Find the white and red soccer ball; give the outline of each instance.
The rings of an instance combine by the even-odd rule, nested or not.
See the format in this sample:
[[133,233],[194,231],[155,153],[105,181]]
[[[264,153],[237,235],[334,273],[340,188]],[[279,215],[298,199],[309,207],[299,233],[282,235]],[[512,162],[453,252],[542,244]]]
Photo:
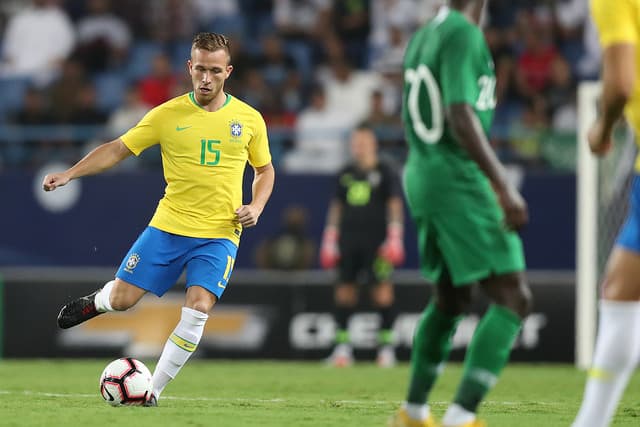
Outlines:
[[139,360],[131,358],[122,358],[113,361],[106,366],[100,378],[100,391],[102,396],[106,402],[113,406],[129,405],[133,406],[142,405],[148,400],[152,392],[152,375],[148,368]]

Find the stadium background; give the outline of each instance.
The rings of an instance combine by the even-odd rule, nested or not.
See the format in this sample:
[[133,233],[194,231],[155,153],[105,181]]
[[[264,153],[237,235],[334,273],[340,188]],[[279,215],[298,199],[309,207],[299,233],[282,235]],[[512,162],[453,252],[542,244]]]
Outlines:
[[[123,354],[153,356],[175,323],[181,298],[180,287],[166,299],[147,298],[136,311],[61,334],[53,323],[60,304],[109,280],[126,250],[150,218],[163,187],[158,151],[150,150],[138,159],[132,159],[103,175],[87,178],[48,195],[39,190],[45,172],[75,161],[97,144],[119,136],[153,106],[191,89],[185,66],[192,35],[201,29],[230,35],[234,71],[227,85],[228,92],[258,108],[267,120],[277,176],[275,192],[257,228],[244,233],[231,286],[214,315],[203,340],[200,356],[318,358],[328,354],[334,328],[331,316],[331,274],[319,271],[316,259],[299,259],[301,245],[308,240],[317,248],[333,186],[332,173],[345,160],[347,131],[363,119],[375,125],[383,156],[400,166],[406,154],[399,117],[402,51],[411,32],[435,10],[438,2],[425,0],[372,1],[146,0],[41,0],[37,10],[28,9],[26,1],[0,1],[0,201],[0,272],[3,276],[0,352],[9,357],[104,356]],[[585,1],[522,1],[491,0],[484,29],[496,64],[498,108],[491,140],[529,202],[532,222],[522,233],[537,306],[526,326],[513,357],[518,360],[565,361],[573,360],[574,308],[576,84],[597,77],[599,56]],[[429,293],[418,277],[415,239],[409,221],[406,234],[407,262],[397,274],[399,316],[395,323],[400,357],[407,358],[412,326]],[[360,356],[371,357],[378,320],[364,303],[350,325]],[[460,356],[484,305],[479,304],[456,337],[456,357]],[[16,332],[27,318],[35,325],[29,336]],[[153,334],[147,325],[162,324]],[[28,309],[19,304],[29,299]]]

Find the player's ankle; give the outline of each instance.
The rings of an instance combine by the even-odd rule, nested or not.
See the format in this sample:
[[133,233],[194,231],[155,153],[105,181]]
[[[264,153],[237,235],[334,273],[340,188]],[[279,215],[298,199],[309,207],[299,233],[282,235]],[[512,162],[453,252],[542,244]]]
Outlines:
[[94,301],[95,306],[97,311],[101,313],[115,311],[111,304],[110,300],[111,292],[116,281],[113,280],[106,283],[98,292],[95,296]]

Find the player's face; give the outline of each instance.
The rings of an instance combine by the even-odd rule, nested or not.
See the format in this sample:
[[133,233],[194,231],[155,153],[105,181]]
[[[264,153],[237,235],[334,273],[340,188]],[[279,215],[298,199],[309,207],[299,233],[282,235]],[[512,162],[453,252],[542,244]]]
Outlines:
[[226,51],[222,49],[211,51],[200,49],[193,49],[191,59],[187,62],[189,73],[191,76],[194,92],[201,103],[206,104],[215,98],[223,89],[225,80],[228,78],[233,68],[229,63],[229,57]]
[[354,131],[351,136],[351,145],[350,143],[352,158],[358,162],[368,162],[375,157],[377,147],[375,135],[371,130],[365,129]]

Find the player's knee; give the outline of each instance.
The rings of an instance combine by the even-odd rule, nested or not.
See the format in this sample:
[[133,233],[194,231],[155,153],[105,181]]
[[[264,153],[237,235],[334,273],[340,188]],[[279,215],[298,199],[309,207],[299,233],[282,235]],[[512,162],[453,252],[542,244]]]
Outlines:
[[456,316],[467,313],[470,311],[472,299],[470,294],[463,293],[459,293],[455,295],[437,295],[436,302],[438,309],[443,313],[449,316]]
[[208,314],[211,310],[215,304],[215,300],[203,299],[198,299],[200,300],[195,300],[189,304],[187,304],[187,307],[200,312],[203,313]]
[[335,290],[334,296],[336,304],[343,306],[355,306],[357,303],[358,295],[355,286],[351,285],[343,285],[338,286]]
[[519,317],[524,318],[531,313],[533,302],[533,298],[530,290],[526,283],[523,282],[518,284],[518,286],[513,288],[515,290],[511,292],[505,292],[500,301],[495,301],[508,308],[512,311],[516,313]]
[[388,283],[382,283],[375,288],[372,293],[372,300],[374,304],[378,307],[387,307],[393,304],[394,300],[394,294],[392,285]]

